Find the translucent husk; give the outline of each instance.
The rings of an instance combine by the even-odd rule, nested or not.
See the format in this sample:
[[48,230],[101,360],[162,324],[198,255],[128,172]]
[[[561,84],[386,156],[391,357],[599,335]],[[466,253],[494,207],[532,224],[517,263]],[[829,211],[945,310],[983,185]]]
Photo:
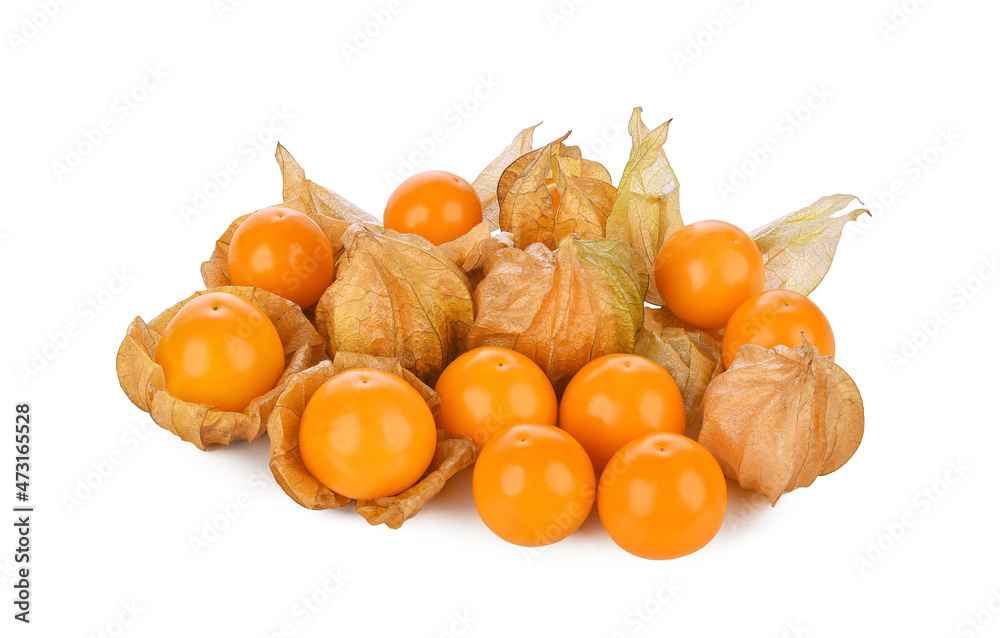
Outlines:
[[567,235],[554,252],[538,242],[524,250],[509,248],[497,251],[489,260],[483,279],[474,292],[475,322],[468,338],[468,348],[488,345],[505,347],[518,351],[533,360],[548,376],[557,392],[561,393],[572,376],[589,361],[604,354],[633,352],[636,335],[643,322],[643,300],[648,282],[648,276],[637,252],[625,244],[613,239],[582,240],[575,235]]
[[[436,413],[441,401],[434,391],[402,366],[398,359],[341,351],[336,353],[332,361],[325,361],[289,379],[267,423],[271,443],[270,468],[278,483],[289,497],[303,507],[315,510],[336,508],[346,505],[350,499],[330,490],[311,475],[302,460],[298,445],[298,435],[301,416],[310,398],[326,380],[345,370],[357,368],[376,368],[400,376],[420,393],[432,411]],[[372,525],[383,524],[395,529],[420,511],[424,505],[436,495],[450,478],[473,463],[476,457],[476,449],[470,439],[439,429],[437,449],[427,472],[415,485],[395,496],[357,501],[355,509]]]
[[[161,313],[148,324],[138,316],[131,324],[117,354],[117,373],[121,387],[132,402],[150,415],[157,424],[203,450],[212,445],[227,445],[241,441],[253,441],[266,431],[266,423],[285,384],[291,376],[316,364],[325,359],[325,343],[296,304],[266,291],[256,288],[226,286],[198,292]],[[164,329],[181,308],[192,299],[211,292],[228,292],[256,306],[274,323],[285,350],[285,370],[274,389],[255,399],[240,413],[221,410],[210,405],[190,403],[172,396],[167,392],[162,368],[154,362],[155,352]]]
[[721,338],[717,331],[707,331],[686,324],[665,308],[646,307],[644,324],[636,340],[635,354],[647,357],[660,365],[670,373],[683,397],[687,419],[686,436],[697,439],[702,423],[702,400],[706,389],[711,381],[722,372],[721,347]]
[[752,344],[742,345],[732,365],[712,381],[704,395],[704,422],[698,439],[719,462],[725,474],[742,486],[767,496],[773,505],[784,492],[811,485],[818,476],[829,474],[844,465],[859,447],[864,431],[863,403],[858,388],[849,375],[828,356],[822,356],[802,335],[802,346],[791,348],[780,346],[768,349]]

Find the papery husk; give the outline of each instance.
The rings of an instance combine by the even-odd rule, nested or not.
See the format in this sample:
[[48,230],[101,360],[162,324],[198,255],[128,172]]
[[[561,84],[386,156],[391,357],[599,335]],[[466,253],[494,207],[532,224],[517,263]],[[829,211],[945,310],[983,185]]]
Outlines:
[[[298,438],[301,416],[309,400],[322,384],[340,372],[357,368],[373,368],[396,374],[417,390],[434,413],[440,407],[440,399],[434,391],[401,365],[398,359],[339,351],[331,361],[326,361],[290,378],[279,398],[267,424],[271,445],[269,466],[277,482],[289,497],[304,508],[316,510],[338,508],[347,504],[350,499],[329,489],[311,475],[302,460],[298,444]],[[438,429],[438,445],[433,460],[422,478],[415,485],[395,496],[357,502],[355,509],[371,524],[385,524],[394,529],[413,516],[458,472],[473,463],[476,457],[476,448],[470,439]]]
[[821,355],[803,336],[803,345],[795,348],[780,346],[770,349],[752,344],[743,344],[730,368],[714,379],[706,391],[703,399],[704,421],[698,439],[717,459],[726,476],[770,499],[773,505],[783,493],[812,484],[817,477],[837,470],[854,454],[862,439],[864,427],[863,403],[858,388],[848,374],[828,357]]
[[527,250],[508,248],[497,251],[488,262],[485,276],[474,292],[476,320],[468,339],[469,348],[491,345],[514,349],[535,361],[549,377],[558,394],[562,392],[571,377],[591,359],[607,354],[634,352],[636,334],[643,323],[643,302],[649,277],[636,250],[612,239],[583,240],[573,234],[563,239],[556,252],[539,243],[529,246]]
[[[330,219],[336,232],[343,234],[351,225],[360,224],[372,230],[382,230],[378,219],[340,195],[307,179],[304,171],[300,165],[282,145],[278,143],[275,156],[281,169],[283,184],[283,196],[286,201],[298,199],[310,210]],[[339,253],[338,246],[333,245],[335,256]]]
[[331,356],[341,350],[378,356],[398,358],[404,367],[432,385],[448,363],[464,349],[468,332],[474,319],[470,280],[443,250],[420,236],[392,231],[376,232],[356,224],[344,233],[345,251],[338,265],[338,276],[316,305],[316,324],[321,335],[329,340],[328,351]]
[[645,322],[638,335],[634,353],[654,361],[666,369],[674,380],[683,397],[687,421],[685,434],[690,438],[697,439],[702,423],[702,399],[709,384],[723,369],[721,354],[722,343],[720,332],[701,329],[685,323],[674,315],[666,308],[654,308],[646,306],[645,311]]
[[[565,236],[575,234],[584,239],[604,238],[606,221],[616,197],[616,190],[606,169],[597,162],[580,157],[578,148],[562,145],[568,134],[542,148],[521,157],[507,168],[498,183],[498,200],[500,204],[499,224],[501,229],[512,234],[516,248],[524,248],[538,241],[554,251]],[[559,202],[557,207],[548,185],[553,184],[559,194]]]
[[[241,441],[253,441],[265,432],[267,420],[288,378],[326,359],[325,350],[326,344],[295,303],[258,288],[226,286],[198,292],[161,313],[147,324],[139,316],[133,320],[117,354],[117,373],[121,387],[134,404],[148,413],[158,425],[203,450],[212,445],[227,445]],[[212,292],[227,292],[245,300],[261,310],[275,325],[285,350],[285,369],[274,389],[254,399],[242,413],[224,411],[209,405],[189,403],[168,394],[162,368],[155,363],[155,353],[160,337],[170,321],[184,305],[194,298]]]
[[531,151],[532,147],[533,134],[538,125],[534,125],[523,130],[519,133],[497,158],[492,161],[477,177],[471,184],[479,197],[483,212],[483,220],[486,221],[491,232],[499,229],[499,202],[497,198],[499,180],[503,173],[513,162]]
[[[632,142],[632,149],[617,191],[617,197],[606,221],[606,236],[618,239],[633,247],[639,252],[648,271],[652,273],[657,255],[665,240],[684,225],[680,212],[679,183],[663,149],[668,134],[669,120],[651,132],[641,120],[641,107],[633,110],[628,127]],[[662,307],[663,301],[652,278],[645,301]]]
[[513,246],[513,239],[510,234],[501,232],[491,233],[489,223],[484,220],[462,236],[454,240],[440,245],[442,252],[446,255],[468,276],[470,284],[473,288],[483,277],[486,264],[493,253],[502,248]]
[[821,198],[811,205],[796,211],[754,230],[750,234],[762,254],[765,265],[765,290],[778,289],[788,289],[807,295],[817,287],[829,270],[845,225],[864,214],[870,214],[867,209],[859,208],[841,215],[833,216],[857,198],[852,195],[834,195]]

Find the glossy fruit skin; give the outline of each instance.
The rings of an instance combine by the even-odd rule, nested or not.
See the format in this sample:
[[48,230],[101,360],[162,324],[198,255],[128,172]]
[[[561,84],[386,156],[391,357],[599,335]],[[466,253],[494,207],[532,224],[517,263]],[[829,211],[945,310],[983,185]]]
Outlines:
[[693,553],[708,543],[720,529],[725,516],[727,497],[726,482],[721,468],[709,452],[698,443],[681,435],[665,433],[655,433],[638,438],[621,449],[611,460],[599,483],[597,501],[601,521],[614,542],[633,555],[652,560],[673,559]]
[[170,395],[188,402],[208,404],[225,411],[242,412],[251,400],[273,389],[284,370],[285,364],[284,348],[274,325],[261,310],[240,298],[225,292],[214,292],[198,296],[186,303],[169,322],[158,343],[154,357],[163,370],[167,391]]
[[360,368],[343,371],[327,380],[309,400],[300,421],[299,444],[302,459],[310,473],[331,490],[353,499],[370,499],[395,495],[416,484],[431,463],[437,443],[437,432],[432,413],[419,393],[400,377],[380,370]]
[[789,290],[769,290],[750,298],[738,307],[727,323],[722,352],[724,366],[728,368],[736,357],[739,347],[746,343],[752,343],[768,348],[778,345],[797,347],[802,345],[802,334],[823,355],[835,355],[835,342],[832,327],[824,314],[816,304],[800,293]]
[[567,386],[560,403],[559,426],[568,432],[586,449],[592,460],[596,471],[600,473],[617,450],[637,437],[654,432],[670,432],[682,434],[685,430],[686,420],[683,399],[673,379],[665,369],[647,358],[630,354],[611,354],[592,360],[576,373]]
[[476,192],[470,184],[460,177],[446,171],[430,170],[413,175],[398,186],[387,201],[384,216],[384,226],[398,232],[419,234],[436,245],[457,239],[482,221],[482,207]]
[[316,222],[303,213],[285,207],[269,207],[257,211],[241,223],[232,237],[228,257],[229,280],[236,286],[257,286],[294,302],[304,309],[314,305],[334,280],[335,262],[332,247]]
[[534,362],[518,352],[503,347],[483,346],[464,353],[447,366],[437,381],[435,389],[441,398],[441,406],[436,418],[438,426],[455,433],[470,437],[480,451],[492,436],[505,427],[525,423],[552,425],[557,424],[558,404],[555,392],[547,376]]
[[487,527],[501,538],[515,545],[533,547],[551,544],[569,536],[585,521],[593,506],[596,484],[593,468],[585,451],[569,434],[552,425],[521,424],[502,429],[485,445],[474,467],[473,494],[476,508]]
[[723,221],[700,221],[685,226],[669,237],[659,251],[654,266],[656,286],[665,304],[677,317],[694,326],[705,329],[722,329],[731,315],[742,302],[763,290],[765,279],[764,263],[760,252],[753,240],[743,230]]

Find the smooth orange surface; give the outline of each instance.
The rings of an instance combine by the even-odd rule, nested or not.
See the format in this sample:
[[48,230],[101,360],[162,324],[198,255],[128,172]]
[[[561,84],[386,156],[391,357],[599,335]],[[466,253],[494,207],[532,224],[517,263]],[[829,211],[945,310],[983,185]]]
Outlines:
[[470,184],[460,177],[449,172],[433,170],[419,173],[409,178],[397,187],[388,200],[384,215],[384,226],[398,232],[419,234],[437,245],[459,238],[482,221],[482,208],[477,193]]
[[558,405],[555,392],[545,373],[531,360],[519,353],[502,347],[485,346],[465,352],[449,364],[438,379],[435,389],[441,397],[441,406],[436,418],[438,425],[452,432],[470,437],[480,450],[495,433],[507,426],[526,423],[555,425],[557,421]]
[[752,297],[739,306],[728,321],[723,341],[723,364],[728,368],[735,358],[739,349],[743,344],[752,343],[768,348],[778,345],[797,347],[802,345],[802,334],[823,355],[835,355],[834,335],[829,322],[818,306],[804,295],[790,290],[769,290]]
[[681,435],[655,432],[635,440],[616,453],[601,476],[597,499],[600,518],[607,532],[620,547],[639,557],[656,560],[677,558],[695,552],[709,542],[719,530],[725,517],[727,494],[726,482],[720,466],[706,449],[696,442]]
[[591,457],[596,471],[600,473],[615,452],[633,439],[652,432],[684,433],[686,423],[685,410],[680,392],[669,373],[655,362],[637,355],[613,354],[597,358],[585,365],[569,382],[560,403],[559,425],[581,443]]
[[419,393],[403,379],[390,373],[374,369],[354,369],[344,371],[326,381],[309,400],[300,422],[299,445],[302,459],[310,473],[331,490],[353,499],[369,499],[396,495],[415,484],[427,469],[435,453],[437,434],[432,413]]
[[687,225],[669,237],[659,251],[654,267],[656,286],[667,307],[678,317],[689,324],[706,329],[722,329],[731,315],[742,302],[763,290],[765,271],[761,253],[751,238],[739,228],[723,221],[701,221]]
[[242,412],[251,400],[273,389],[284,369],[285,361],[283,345],[273,324],[265,314],[247,301],[226,292],[202,294],[186,303],[168,324],[159,341],[155,354],[155,362],[163,368],[167,392],[174,397],[193,403],[205,403],[226,411]]
[[554,426],[522,424],[509,427],[496,434],[484,447],[474,467],[473,492],[476,508],[485,524],[501,538],[513,544],[531,547],[551,544],[568,536],[584,522],[593,506],[596,483],[593,468],[585,451],[570,435]]
[[259,287],[292,301],[304,309],[314,305],[333,281],[335,272],[334,254],[329,242],[316,222],[303,213],[284,207],[269,207],[255,212],[240,224],[231,241],[228,257],[229,278],[234,285]]

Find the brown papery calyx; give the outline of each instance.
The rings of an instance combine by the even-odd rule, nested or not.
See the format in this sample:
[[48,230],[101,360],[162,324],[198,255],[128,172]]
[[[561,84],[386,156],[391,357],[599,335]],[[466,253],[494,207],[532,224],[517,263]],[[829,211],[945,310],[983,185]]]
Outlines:
[[767,496],[773,505],[783,493],[812,484],[817,477],[837,470],[854,454],[863,436],[864,424],[863,404],[858,388],[850,376],[829,357],[823,356],[803,338],[803,345],[795,348],[780,346],[770,349],[750,344],[741,347],[732,366],[713,381],[706,390],[703,404],[704,422],[698,439],[718,460],[725,474],[742,486]]

